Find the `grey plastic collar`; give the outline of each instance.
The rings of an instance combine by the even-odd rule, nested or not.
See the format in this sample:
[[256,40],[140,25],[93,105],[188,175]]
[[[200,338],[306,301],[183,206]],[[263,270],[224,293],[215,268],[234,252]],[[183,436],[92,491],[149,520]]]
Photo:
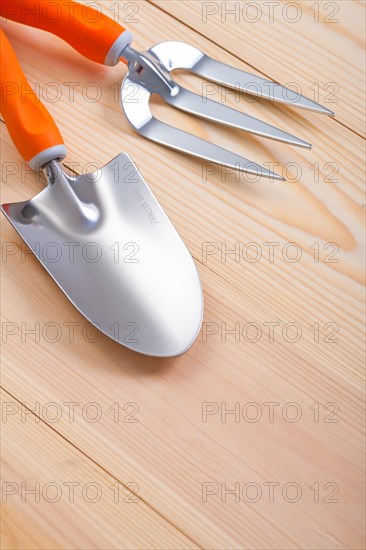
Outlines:
[[121,54],[125,47],[131,44],[133,37],[129,31],[125,30],[117,39],[109,51],[106,57],[104,64],[109,66],[113,66],[117,64],[121,55]]
[[66,156],[67,152],[66,146],[62,144],[63,145],[57,145],[46,149],[32,158],[29,162],[30,167],[34,170],[40,170],[43,165],[53,160],[59,159],[62,160]]

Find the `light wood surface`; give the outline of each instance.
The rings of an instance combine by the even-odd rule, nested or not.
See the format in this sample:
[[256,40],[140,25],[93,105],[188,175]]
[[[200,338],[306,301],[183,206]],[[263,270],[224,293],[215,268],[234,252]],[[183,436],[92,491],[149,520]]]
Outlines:
[[[205,174],[205,164],[144,140],[129,127],[115,94],[125,68],[103,68],[87,61],[54,36],[10,23],[2,24],[32,85],[39,83],[42,98],[57,122],[70,152],[65,163],[80,172],[88,161],[102,165],[123,150],[131,155],[197,261],[204,291],[205,311],[203,328],[193,347],[182,357],[166,360],[142,357],[103,337],[91,343],[94,333],[84,333],[87,324],[35,260],[21,253],[21,240],[2,216],[2,372],[2,547],[8,549],[38,548],[251,549],[364,549],[364,207],[364,108],[363,45],[365,33],[363,1],[334,2],[337,22],[324,22],[330,10],[320,1],[319,23],[315,22],[310,2],[299,1],[301,20],[290,24],[281,14],[270,24],[265,11],[257,24],[228,17],[221,22],[223,4],[232,8],[235,2],[174,1],[120,3],[119,21],[129,16],[137,22],[125,22],[135,35],[135,47],[143,49],[163,40],[178,39],[192,43],[217,59],[284,83],[297,82],[311,98],[313,84],[319,82],[320,100],[325,100],[324,86],[333,81],[338,87],[335,119],[299,111],[229,96],[227,102],[313,143],[313,150],[307,151],[252,137],[186,116],[154,100],[153,108],[162,118],[259,162],[278,162],[277,172],[288,166],[286,183],[251,182],[244,175]],[[42,189],[45,182],[26,170],[1,122],[2,203],[28,199]],[[253,242],[263,258],[252,263],[253,246],[236,261],[232,254],[221,258],[220,249],[242,247]],[[98,82],[103,94],[98,102],[87,102],[81,90],[90,82]],[[49,502],[43,493],[51,482],[62,490],[59,502]],[[200,92],[201,82],[192,76],[179,74],[178,79]],[[94,504],[82,492],[89,483],[102,494]],[[72,503],[65,482],[78,483]],[[101,6],[110,15],[118,3],[105,1]],[[52,323],[62,333],[59,341],[52,343]],[[297,242],[298,262],[288,261],[296,249],[287,245]],[[124,502],[134,486],[137,502]],[[39,498],[22,492],[38,486]],[[225,489],[241,491],[239,503],[231,492],[225,496]],[[207,243],[219,251],[205,257]],[[240,408],[240,419],[224,411]],[[268,243],[274,243],[274,258],[270,259]],[[67,83],[75,83],[72,102]],[[215,14],[203,17],[209,3]],[[224,333],[238,326],[239,336]],[[120,488],[119,501],[114,501],[116,484]],[[70,338],[70,323],[75,323],[74,338]],[[56,89],[63,95],[53,102]],[[291,342],[300,326],[298,341]],[[270,339],[270,322],[275,334]]]

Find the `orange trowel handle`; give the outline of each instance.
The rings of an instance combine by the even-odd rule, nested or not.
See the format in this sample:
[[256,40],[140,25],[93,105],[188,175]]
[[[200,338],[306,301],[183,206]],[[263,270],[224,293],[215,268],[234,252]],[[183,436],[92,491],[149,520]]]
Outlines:
[[120,54],[124,47],[132,41],[132,35],[116,22],[92,7],[68,0],[0,0],[0,15],[5,18],[34,27],[48,31],[58,36],[70,44],[73,48],[86,57],[101,64],[114,65],[119,61]]
[[0,28],[0,74],[1,92],[0,103],[1,113],[4,119],[12,139],[18,150],[25,160],[30,163],[32,168],[37,168],[55,158],[61,158],[66,155],[66,151],[61,134],[51,116],[31,88],[23,73],[13,49],[4,32]]

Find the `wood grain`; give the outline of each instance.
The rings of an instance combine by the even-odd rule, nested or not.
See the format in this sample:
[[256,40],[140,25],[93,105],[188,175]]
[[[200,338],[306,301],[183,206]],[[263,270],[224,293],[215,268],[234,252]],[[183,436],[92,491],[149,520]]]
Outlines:
[[[206,165],[145,141],[133,132],[121,113],[114,86],[124,74],[123,68],[106,69],[86,61],[55,37],[8,23],[5,27],[30,81],[45,90],[51,81],[62,94],[60,101],[44,101],[57,121],[70,151],[65,163],[80,172],[89,161],[103,164],[123,149],[131,154],[196,259],[205,293],[205,315],[203,329],[192,349],[181,358],[166,360],[143,358],[102,337],[93,343],[85,331],[86,323],[30,255],[23,261],[20,249],[4,258],[2,264],[3,326],[17,331],[3,340],[2,384],[6,391],[32,409],[39,403],[42,425],[28,433],[15,416],[4,426],[5,464],[15,464],[11,473],[20,481],[23,464],[15,459],[19,448],[30,449],[29,476],[67,477],[66,456],[87,456],[78,460],[77,479],[136,480],[142,502],[135,516],[129,508],[118,511],[132,526],[126,531],[117,526],[110,505],[102,500],[86,523],[87,502],[71,509],[64,502],[59,508],[9,502],[5,525],[16,541],[4,543],[10,548],[87,548],[92,525],[104,520],[104,535],[93,537],[95,548],[117,547],[246,548],[364,548],[363,493],[363,378],[364,374],[363,297],[364,234],[363,157],[364,145],[355,111],[349,106],[348,81],[341,69],[332,75],[308,53],[305,82],[342,75],[342,95],[336,120],[258,103],[238,103],[231,97],[227,102],[314,143],[312,151],[304,151],[221,128],[172,111],[156,100],[153,107],[159,116],[261,163],[278,162],[277,172],[289,163],[290,183],[255,182],[222,173],[206,174]],[[137,24],[131,24],[139,49],[161,40],[178,39],[193,43],[214,57],[251,71],[247,42],[233,40],[239,26],[223,25],[213,44],[213,21],[201,29],[198,15],[201,2],[138,2]],[[1,123],[2,202],[24,200],[40,191],[45,183],[25,171],[5,129]],[[256,503],[236,502],[232,494],[224,503],[221,482],[229,488],[257,483],[264,494]],[[292,62],[272,64],[270,73],[259,48],[254,70],[282,82],[294,68]],[[294,28],[282,23],[266,27],[270,64],[279,27],[282,40],[278,51],[292,40]],[[236,262],[232,254],[221,258],[222,247],[232,248],[253,242],[263,255],[259,261],[251,263],[251,249]],[[354,43],[364,39],[356,2],[354,17],[342,9],[342,29],[354,22]],[[44,529],[43,512],[70,527],[71,544],[58,530]],[[87,102],[81,91],[90,82],[99,82],[103,94],[98,102]],[[282,492],[287,483],[298,484],[302,493],[298,502],[287,502]],[[95,402],[103,414],[98,422],[88,421],[82,411],[86,404]],[[2,218],[3,242],[22,246],[12,227]],[[50,422],[43,407],[53,401],[63,410],[59,422]],[[334,45],[340,67],[348,61],[341,31]],[[282,255],[292,241],[301,249],[301,260],[292,263]],[[61,339],[53,343],[42,333],[49,322],[61,329]],[[137,423],[125,422],[125,404],[137,403]],[[232,409],[240,403],[241,421],[230,415],[222,422],[219,409]],[[248,414],[260,409],[262,416],[256,423],[242,417],[247,403],[254,403]],[[203,502],[203,483],[213,483],[218,492]],[[206,402],[217,404],[218,412],[202,421]],[[178,75],[192,89],[201,90],[199,79]],[[289,322],[301,328],[301,337],[294,343]],[[268,497],[268,483],[279,483],[272,503]],[[308,45],[313,38],[307,25],[300,39]],[[285,414],[301,410],[301,419],[292,423]],[[206,242],[219,249],[215,254],[204,257]],[[68,413],[68,402],[77,402],[73,423]],[[70,101],[67,83],[76,82],[74,101]],[[266,403],[278,404],[271,423]],[[330,162],[340,167],[328,184]],[[275,256],[270,262],[267,243],[275,243]],[[339,487],[334,502],[325,502],[335,486]],[[68,323],[76,323],[74,341],[70,339]],[[258,328],[263,332],[257,342],[248,342]],[[114,402],[119,404],[121,418],[115,422]],[[359,53],[354,60],[355,73],[361,72]],[[314,180],[314,163],[319,163],[319,181]],[[269,323],[275,323],[273,342],[269,336]],[[314,486],[319,483],[319,502],[315,502]],[[239,325],[239,342],[236,334],[225,333]],[[26,335],[25,330],[36,327],[36,335]],[[111,2],[102,4],[107,13]],[[16,174],[6,174],[14,166]],[[319,259],[313,256],[319,246]]]
[[[76,539],[79,546],[85,548],[149,548],[161,545],[167,548],[198,548],[191,541],[145,504],[139,497],[138,484],[131,480],[124,480],[124,485],[115,479],[63,438],[54,430],[5,391],[1,391],[3,456],[2,473],[5,482],[2,489],[3,512],[2,521],[2,548],[74,547]],[[67,517],[67,525],[63,524]]]
[[363,67],[365,44],[365,3],[356,1],[311,2],[306,0],[295,2],[250,2],[229,0],[225,2],[193,2],[189,0],[167,2],[163,0],[149,0],[155,5],[230,52],[270,78],[284,85],[291,83],[297,85],[304,95],[324,103],[330,109],[336,111],[337,121],[365,136],[365,117],[364,100],[366,89]]

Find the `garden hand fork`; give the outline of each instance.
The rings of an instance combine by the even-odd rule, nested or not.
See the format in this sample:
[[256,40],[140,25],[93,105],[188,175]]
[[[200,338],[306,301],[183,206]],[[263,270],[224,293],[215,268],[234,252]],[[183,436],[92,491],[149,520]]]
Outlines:
[[[86,57],[99,63],[112,66],[121,61],[127,64],[129,71],[122,83],[121,92],[122,107],[132,127],[143,136],[170,148],[247,173],[278,179],[282,177],[245,158],[159,120],[150,111],[149,102],[151,94],[158,94],[170,105],[185,112],[257,135],[293,145],[310,148],[310,144],[275,127],[221,103],[203,97],[186,89],[175,82],[170,73],[177,69],[184,69],[216,83],[280,103],[334,116],[332,111],[301,95],[291,98],[293,91],[268,80],[235,68],[211,58],[195,47],[186,43],[175,41],[162,42],[141,53],[131,47],[132,35],[116,22],[89,6],[67,0],[1,0],[1,15],[6,18],[51,32],[59,36]],[[129,101],[132,86],[134,101]]]

